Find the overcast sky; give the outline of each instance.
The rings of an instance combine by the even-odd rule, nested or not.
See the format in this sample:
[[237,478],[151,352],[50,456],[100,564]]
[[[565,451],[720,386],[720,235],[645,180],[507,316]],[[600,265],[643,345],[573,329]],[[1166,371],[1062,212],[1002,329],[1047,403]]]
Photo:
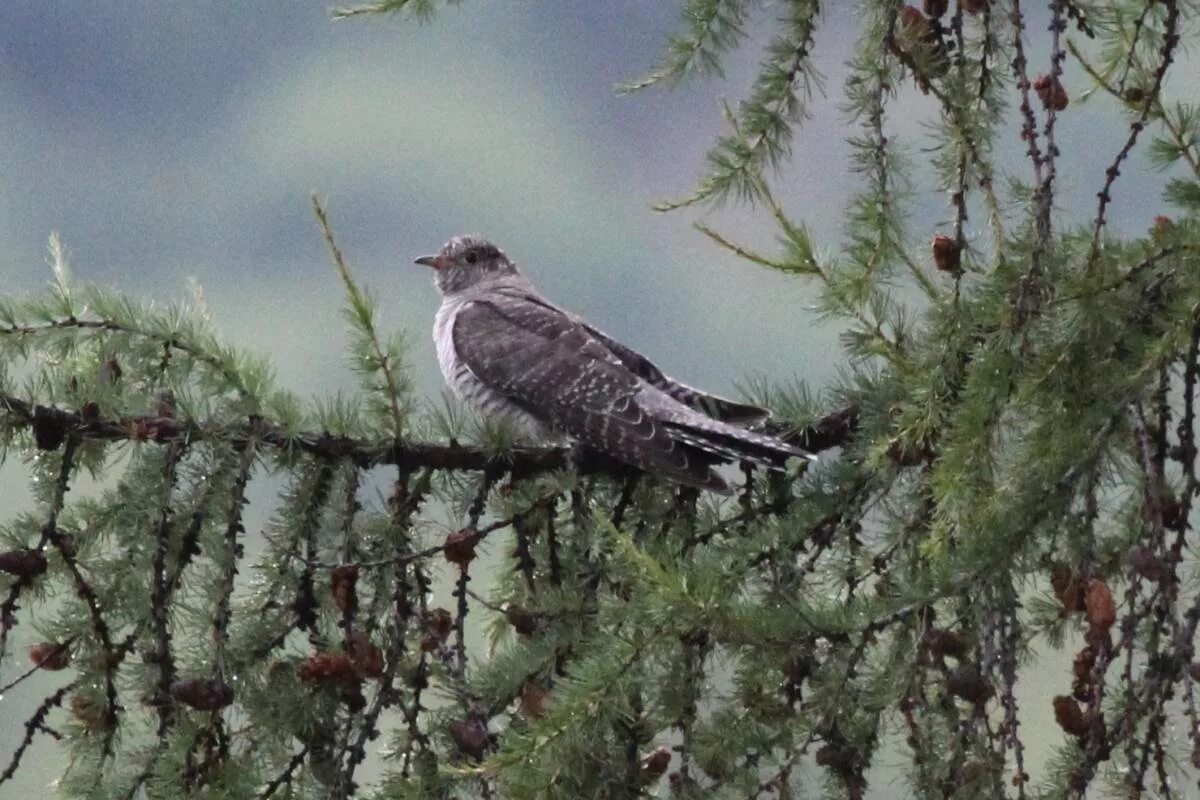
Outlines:
[[[0,38],[0,268],[6,292],[43,286],[45,237],[57,229],[70,249],[77,276],[135,294],[177,298],[190,275],[203,286],[220,327],[232,341],[276,357],[283,383],[304,395],[329,393],[353,380],[341,362],[340,291],[311,217],[309,192],[326,196],[341,242],[359,279],[379,295],[386,323],[410,331],[419,386],[428,395],[441,389],[428,332],[437,301],[427,273],[409,263],[457,232],[482,232],[497,242],[554,298],[644,351],[681,377],[722,391],[754,372],[826,384],[837,362],[836,325],[818,325],[808,308],[816,288],[736,261],[691,229],[692,213],[652,213],[650,202],[686,193],[701,173],[705,152],[721,128],[718,101],[743,94],[761,52],[751,46],[731,60],[725,80],[691,81],[678,90],[617,97],[612,87],[651,68],[676,20],[676,3],[639,0],[465,3],[427,25],[377,17],[331,22],[325,4],[89,0],[83,3],[7,0]],[[836,107],[855,23],[848,7],[827,16],[815,57],[827,77],[827,96],[814,99],[813,118],[795,139],[795,163],[780,179],[788,210],[811,226],[823,248],[833,249],[843,231],[838,210],[857,185],[845,165],[847,123]],[[1101,111],[1085,107],[1063,116],[1064,159],[1083,167],[1077,181],[1068,167],[1063,189],[1079,191],[1082,218],[1089,216],[1098,153],[1116,149],[1115,129],[1094,124]],[[930,102],[908,88],[899,102],[891,133],[919,162]],[[771,232],[758,216],[737,211],[716,216],[726,229],[769,249]],[[913,240],[923,242],[948,216],[940,195],[923,192]],[[1156,182],[1126,175],[1123,196],[1157,197]],[[1147,211],[1118,203],[1114,216],[1141,225]],[[760,39],[770,30],[770,12],[751,31]],[[1068,64],[1068,87],[1081,83]]]
[[[351,380],[341,363],[340,291],[311,217],[309,192],[326,196],[340,239],[358,277],[379,295],[387,322],[413,332],[413,362],[425,393],[439,389],[428,331],[437,302],[428,274],[410,263],[456,233],[481,231],[505,249],[554,297],[654,355],[682,376],[725,390],[748,372],[830,374],[828,357],[814,358],[812,324],[803,308],[809,288],[733,262],[691,230],[688,216],[653,214],[649,202],[690,189],[718,127],[717,98],[728,86],[696,84],[676,93],[617,98],[612,86],[652,66],[676,16],[669,2],[558,2],[550,3],[472,3],[425,26],[377,17],[332,23],[323,4],[173,3],[94,2],[69,15],[40,1],[8,4],[0,44],[0,231],[6,291],[43,285],[45,235],[57,229],[70,249],[77,276],[137,294],[176,297],[191,275],[205,288],[219,325],[233,341],[276,355],[284,383],[304,394],[331,391]],[[838,163],[822,159],[823,179],[845,183]],[[836,346],[827,331],[817,351]]]

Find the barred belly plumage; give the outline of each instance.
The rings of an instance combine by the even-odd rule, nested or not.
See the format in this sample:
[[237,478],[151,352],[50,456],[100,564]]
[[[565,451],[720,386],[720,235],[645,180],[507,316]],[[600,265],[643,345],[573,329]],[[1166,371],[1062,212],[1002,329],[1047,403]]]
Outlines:
[[501,394],[479,381],[456,355],[453,339],[453,325],[456,314],[469,302],[458,298],[446,298],[436,314],[433,332],[439,365],[447,384],[458,398],[482,412],[487,418],[504,420],[513,427],[520,438],[530,443],[539,444],[558,438],[550,427]]

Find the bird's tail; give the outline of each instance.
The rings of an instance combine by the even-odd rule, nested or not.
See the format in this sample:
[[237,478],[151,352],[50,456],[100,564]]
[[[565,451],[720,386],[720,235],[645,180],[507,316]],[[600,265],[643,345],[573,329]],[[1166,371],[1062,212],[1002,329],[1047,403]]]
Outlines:
[[674,381],[672,385],[659,387],[674,399],[719,421],[740,425],[751,425],[762,422],[770,418],[770,411],[754,405],[730,400],[722,397],[697,390],[691,387]]
[[816,461],[815,456],[778,438],[709,420],[686,421],[673,420],[664,422],[669,436],[683,443],[717,457],[720,461],[734,461],[745,460],[773,469],[783,469],[788,459],[796,457]]

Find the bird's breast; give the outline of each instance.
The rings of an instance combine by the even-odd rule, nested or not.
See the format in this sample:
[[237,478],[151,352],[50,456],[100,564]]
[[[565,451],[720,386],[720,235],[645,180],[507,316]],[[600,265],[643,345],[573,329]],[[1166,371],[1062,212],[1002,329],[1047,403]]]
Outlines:
[[456,299],[446,299],[435,316],[433,334],[439,366],[445,381],[456,397],[480,410],[486,417],[503,419],[512,425],[519,438],[532,443],[539,443],[557,438],[548,425],[530,414],[509,398],[493,389],[478,379],[458,356],[453,337],[453,331],[456,314],[469,302]]
[[456,375],[462,365],[457,356],[453,340],[453,329],[454,319],[463,304],[447,298],[436,313],[432,332],[439,366],[446,382],[455,393],[462,398],[461,393],[456,385],[457,379]]

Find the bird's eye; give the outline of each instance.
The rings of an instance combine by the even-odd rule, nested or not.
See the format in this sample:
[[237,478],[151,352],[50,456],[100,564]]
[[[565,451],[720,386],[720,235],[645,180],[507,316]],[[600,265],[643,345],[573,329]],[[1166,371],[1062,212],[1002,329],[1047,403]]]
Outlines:
[[475,264],[478,260],[478,254],[475,250],[470,250],[463,256],[467,263],[471,264]]

